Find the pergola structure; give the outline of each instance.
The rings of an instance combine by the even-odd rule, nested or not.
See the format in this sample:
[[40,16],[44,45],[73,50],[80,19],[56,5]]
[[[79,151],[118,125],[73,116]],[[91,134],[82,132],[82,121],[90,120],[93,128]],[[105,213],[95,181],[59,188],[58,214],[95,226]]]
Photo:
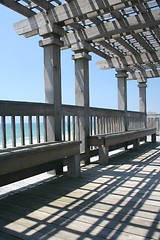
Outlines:
[[[160,146],[156,144],[137,152],[131,151],[125,155],[117,154],[108,166],[108,151],[122,147],[126,149],[132,143],[134,151],[139,149],[141,140],[146,141],[146,136],[151,135],[152,142],[156,141],[156,128],[146,128],[146,79],[160,76],[160,0],[154,0],[16,0],[0,0],[0,3],[26,17],[14,25],[16,33],[27,37],[38,35],[42,37],[40,44],[44,52],[44,74],[46,103],[33,103],[9,101],[0,101],[0,126],[2,142],[2,148],[0,152],[0,187],[6,184],[55,169],[62,174],[64,160],[68,160],[68,171],[72,177],[79,177],[80,171],[80,158],[85,161],[86,165],[81,167],[82,177],[72,180],[68,180],[62,175],[52,181],[40,182],[36,188],[29,185],[28,190],[19,192],[0,199],[0,239],[98,239],[132,239],[136,240],[149,239],[160,239],[159,209],[160,205],[158,200],[160,191],[159,174]],[[118,82],[118,110],[95,108],[89,106],[89,62],[91,58],[88,52],[93,52],[104,59],[96,63],[98,68],[105,69],[115,68]],[[61,99],[61,50],[71,48],[73,52],[73,60],[75,64],[75,90],[76,104],[71,106],[62,104]],[[140,112],[127,111],[127,90],[126,83],[128,79],[138,81],[139,92]],[[8,116],[11,120],[12,148],[7,149],[6,125]],[[103,167],[93,164],[88,166],[91,157],[99,152],[99,162]],[[18,117],[19,121],[21,146],[17,148],[16,121]],[[29,146],[25,146],[25,116],[28,120]],[[34,116],[36,126],[36,144],[34,144],[32,126]],[[41,142],[40,122],[44,128],[44,142]],[[31,182],[27,178],[27,185]]]
[[0,3],[23,15],[28,18],[15,24],[15,29],[18,34],[28,37],[39,34],[45,38],[50,34],[54,33],[60,36],[64,43],[63,47],[77,49],[85,49],[89,52],[93,52],[100,56],[107,61],[103,63],[99,63],[101,68],[125,68],[127,72],[133,73],[139,71],[141,74],[132,74],[128,77],[131,79],[142,77],[146,78],[159,76],[159,24],[160,18],[159,5],[160,5],[159,1],[152,0],[132,1],[108,1],[92,1],[86,0],[80,1],[76,0],[64,1],[45,1],[36,0],[34,1],[26,0],[11,1],[5,0],[0,1]]
[[[159,27],[160,21],[160,5],[159,1],[153,0],[135,0],[129,1],[121,0],[106,0],[108,1],[95,0],[91,1],[87,0],[69,0],[63,1],[57,0],[53,1],[49,0],[36,0],[32,1],[28,0],[20,0],[16,1],[12,0],[2,0],[0,3],[25,16],[25,19],[15,24],[15,31],[20,35],[27,37],[38,35],[42,36],[41,46],[45,46],[53,43],[61,48],[71,48],[76,53],[75,57],[76,59],[88,52],[92,52],[105,59],[96,63],[98,68],[105,69],[115,68],[119,71],[117,77],[124,75],[124,78],[131,79],[138,79],[140,86],[145,86],[147,78],[160,77],[160,31]],[[128,75],[124,74],[126,71]]]
[[[64,1],[60,0],[31,0],[0,0],[0,3],[13,10],[26,17],[14,25],[15,31],[20,35],[27,37],[31,37],[37,35],[41,36],[40,46],[44,48],[44,67],[45,91],[46,103],[54,104],[55,126],[55,139],[61,139],[60,121],[61,113],[61,66],[60,51],[67,48],[71,48],[74,53],[72,58],[75,62],[76,96],[76,106],[84,106],[84,125],[88,126],[85,121],[88,121],[89,97],[89,66],[88,62],[92,59],[88,52],[93,52],[104,59],[95,64],[102,69],[108,69],[115,68],[117,72],[116,76],[118,80],[118,110],[127,111],[127,99],[126,80],[138,80],[140,100],[140,112],[146,113],[146,83],[148,78],[160,77],[160,2],[157,0],[132,0],[128,1],[124,0],[68,0]],[[86,135],[88,131],[85,127],[82,134]],[[53,138],[53,131],[48,131],[51,135],[49,139]],[[50,119],[49,123],[53,122]]]

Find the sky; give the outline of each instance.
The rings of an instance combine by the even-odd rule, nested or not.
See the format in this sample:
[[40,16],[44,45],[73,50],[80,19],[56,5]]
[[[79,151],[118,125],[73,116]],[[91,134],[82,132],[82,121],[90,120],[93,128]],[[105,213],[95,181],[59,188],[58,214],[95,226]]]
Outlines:
[[[39,47],[39,40],[41,40],[40,36],[36,36],[29,38],[17,35],[14,30],[13,24],[18,21],[24,18],[23,16],[1,5],[0,6],[0,28],[1,32],[0,43],[0,100],[24,101],[35,102],[44,102],[44,86],[43,63],[43,48]],[[117,80],[115,76],[116,73],[114,69],[110,70],[100,70],[95,66],[96,61],[101,60],[100,57],[93,54],[89,54],[92,56],[92,61],[90,61],[90,70],[89,74],[90,78],[90,107],[99,107],[104,108],[117,109],[118,105],[117,94]],[[75,104],[74,71],[74,62],[72,58],[73,51],[69,50],[64,50],[61,55],[62,59],[62,104]],[[156,78],[147,80],[147,112],[153,112],[160,113],[160,79]],[[139,92],[136,80],[127,82],[127,92],[128,110],[139,111]]]

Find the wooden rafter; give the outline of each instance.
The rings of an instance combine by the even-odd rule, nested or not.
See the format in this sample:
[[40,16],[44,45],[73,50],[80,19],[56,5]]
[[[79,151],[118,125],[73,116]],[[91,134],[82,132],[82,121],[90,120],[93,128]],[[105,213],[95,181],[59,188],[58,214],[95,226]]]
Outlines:
[[156,78],[160,76],[160,70],[147,70],[149,71],[137,72],[132,72],[128,73],[128,77],[127,79],[129,80],[133,80],[146,81],[146,79],[152,78]]
[[[105,61],[104,60],[97,62],[97,66],[102,69],[119,68],[125,68],[127,66],[134,66],[141,61],[140,64],[144,64],[144,65],[151,62],[155,62],[153,58],[157,58],[157,62],[158,62],[160,66],[160,60],[159,62],[160,56],[160,50],[156,52],[153,53],[155,54],[147,53],[148,52],[137,55],[127,55],[122,58],[114,57],[109,60]],[[137,58],[138,55],[138,59]]]
[[101,51],[100,51],[94,46],[86,42],[79,42],[77,43],[72,45],[72,50],[75,52],[81,50],[86,50],[86,51],[95,53],[95,54],[100,56],[101,57],[105,59],[110,59],[111,57],[105,53]]
[[31,1],[35,3],[47,11],[50,9],[54,7],[54,5],[53,5],[49,2],[45,0],[33,0]]
[[[118,21],[109,22],[105,23],[101,23],[100,25],[95,26],[71,33],[66,34],[64,41],[66,45],[71,45],[77,41],[77,39],[80,41],[89,41],[89,42],[93,40],[98,41],[98,39],[105,38],[103,39],[108,38],[108,39],[112,37],[114,38],[118,37],[125,36],[128,34],[132,34],[138,32],[143,32],[145,28],[146,29],[149,28],[153,28],[159,25],[160,25],[160,19],[159,12],[158,10],[154,10],[152,14],[154,15],[154,21],[150,22],[145,22],[142,15],[140,13],[138,17],[137,16],[133,16],[128,18],[128,26],[122,29]],[[21,34],[21,31],[17,31],[17,33]]]
[[[65,21],[72,20],[73,22],[78,21],[80,21],[89,18],[99,16],[99,12],[102,16],[104,13],[108,13],[123,9],[125,7],[131,6],[133,5],[132,1],[120,1],[122,0],[110,1],[96,0],[92,0],[92,5],[89,0],[75,0],[70,2],[56,7],[48,12],[46,16],[44,14],[40,13],[36,14],[36,16],[32,18],[22,20],[15,25],[15,28],[18,34],[25,34],[29,32],[29,31],[38,30],[38,27],[40,27],[46,23],[46,18],[52,23],[61,23]],[[134,4],[138,4],[139,2],[138,0],[134,0]],[[147,0],[143,0],[143,2],[147,2]],[[22,27],[23,25],[23,29],[22,31]]]
[[[19,1],[0,0],[0,3],[26,16],[27,18],[15,24],[15,29],[18,34],[26,37],[30,37],[38,34],[39,35],[45,38],[51,33],[54,33],[60,36],[64,43],[64,48],[72,48],[73,51],[83,50],[94,53],[105,59],[105,62],[101,63],[101,67],[110,68],[125,67],[128,72],[138,71],[143,72],[147,69],[152,72],[156,77],[159,73],[158,69],[160,66],[160,7],[159,1],[153,0],[128,0],[130,1],[122,0],[91,0],[68,0],[64,1],[60,0],[17,0]],[[20,10],[17,10],[18,6]],[[25,1],[26,5],[23,4]]]
[[35,15],[36,13],[33,11],[20,4],[16,1],[12,0],[0,0],[0,4],[1,4],[17,12],[18,13],[19,13],[25,16],[26,17],[30,17]]

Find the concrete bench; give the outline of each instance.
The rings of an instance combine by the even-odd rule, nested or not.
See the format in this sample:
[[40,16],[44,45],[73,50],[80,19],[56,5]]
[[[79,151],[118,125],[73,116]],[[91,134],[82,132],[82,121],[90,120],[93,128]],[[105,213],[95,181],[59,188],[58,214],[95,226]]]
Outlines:
[[114,150],[123,147],[127,148],[128,145],[133,144],[133,149],[139,149],[141,140],[146,140],[146,137],[150,135],[151,135],[151,138],[152,142],[156,142],[156,128],[148,128],[144,129],[122,132],[108,134],[98,135],[89,136],[88,141],[89,147],[94,146],[98,147],[99,151],[99,163],[103,165],[107,164],[109,159],[109,150]]
[[63,171],[63,164],[64,158],[67,163],[68,167],[68,176],[73,178],[79,177],[80,173],[80,141],[69,141],[65,142],[50,142],[38,144],[34,144],[26,146],[4,149],[0,150],[0,186],[2,186],[22,179],[33,176],[37,174],[52,170],[56,168],[58,172],[59,171]]

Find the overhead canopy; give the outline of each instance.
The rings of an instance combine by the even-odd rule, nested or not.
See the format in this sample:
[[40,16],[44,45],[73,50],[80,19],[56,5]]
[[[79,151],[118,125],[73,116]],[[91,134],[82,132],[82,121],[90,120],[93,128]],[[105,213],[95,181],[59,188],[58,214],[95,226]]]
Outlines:
[[20,35],[27,37],[38,35],[46,37],[53,32],[60,36],[64,43],[64,48],[71,48],[75,51],[79,49],[86,49],[86,51],[93,52],[105,59],[96,63],[101,69],[120,68],[125,68],[130,74],[130,79],[139,77],[143,78],[156,77],[160,76],[160,0],[134,0],[130,1],[120,0],[69,0],[64,1],[56,0],[52,1],[48,0],[22,0],[15,1],[13,0],[0,0],[0,3],[25,16],[26,18],[15,24],[15,31]]

